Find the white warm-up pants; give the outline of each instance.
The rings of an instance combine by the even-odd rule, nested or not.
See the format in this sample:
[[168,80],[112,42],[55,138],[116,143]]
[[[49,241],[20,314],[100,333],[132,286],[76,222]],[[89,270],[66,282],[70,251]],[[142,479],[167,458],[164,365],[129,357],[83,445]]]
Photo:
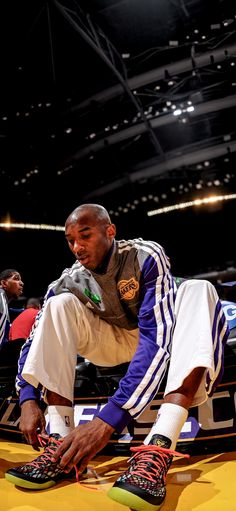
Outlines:
[[[94,314],[71,293],[64,293],[48,299],[41,317],[22,372],[22,377],[36,388],[40,382],[43,387],[60,395],[73,402],[75,368],[78,354],[99,366],[114,366],[131,360],[138,343],[138,329],[130,331],[109,324]],[[188,280],[181,284],[177,292],[175,307],[176,322],[172,342],[172,348],[165,394],[178,389],[193,369],[197,367],[205,367],[206,371],[191,406],[199,405],[207,399],[206,385],[206,377],[210,379],[211,386],[219,375],[221,369],[223,345],[220,338],[213,338],[212,329],[218,297],[214,287],[208,281]],[[221,338],[225,332],[226,326]]]

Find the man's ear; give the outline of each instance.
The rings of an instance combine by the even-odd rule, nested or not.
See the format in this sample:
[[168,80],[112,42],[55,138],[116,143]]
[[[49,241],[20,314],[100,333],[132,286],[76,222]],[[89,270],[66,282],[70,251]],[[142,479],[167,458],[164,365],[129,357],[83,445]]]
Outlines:
[[1,287],[5,290],[7,286],[7,280],[1,280],[0,283]]
[[115,238],[116,232],[116,228],[114,224],[109,224],[108,229],[107,227],[107,232],[109,236],[113,238],[114,236]]

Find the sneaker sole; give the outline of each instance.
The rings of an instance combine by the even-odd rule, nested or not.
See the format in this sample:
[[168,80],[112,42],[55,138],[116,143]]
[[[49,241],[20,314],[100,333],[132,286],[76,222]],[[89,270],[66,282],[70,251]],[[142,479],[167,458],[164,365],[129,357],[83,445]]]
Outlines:
[[10,482],[20,487],[32,490],[40,490],[49,488],[57,484],[56,482],[52,480],[42,483],[37,483],[29,481],[13,475],[11,474],[6,473],[5,475],[5,479]]
[[130,508],[135,511],[155,511],[159,510],[163,503],[156,505],[151,504],[136,495],[125,490],[121,488],[115,487],[113,487],[108,491],[107,495],[112,499]]

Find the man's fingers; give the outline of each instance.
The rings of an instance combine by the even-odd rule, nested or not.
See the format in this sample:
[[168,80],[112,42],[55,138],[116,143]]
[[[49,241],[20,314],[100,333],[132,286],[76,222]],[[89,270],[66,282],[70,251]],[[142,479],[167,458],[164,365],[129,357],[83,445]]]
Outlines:
[[89,462],[90,458],[87,456],[85,457],[84,457],[76,464],[78,472],[78,475],[81,475],[83,473],[87,466]]
[[88,464],[90,458],[87,456],[84,457],[80,459],[78,453],[66,466],[64,470],[67,474],[68,473],[76,466],[78,474],[79,475],[81,475],[86,468]]
[[35,443],[33,443],[31,444],[34,450],[39,451],[40,451],[39,445]]
[[81,462],[81,458],[82,454],[80,449],[78,445],[64,439],[61,445],[56,451],[53,456],[53,462],[54,460],[58,462],[59,462],[61,468],[64,469],[66,468],[66,471],[70,471],[73,467],[73,466],[78,464]]
[[67,473],[68,473],[73,469],[74,465],[72,462],[69,462],[64,469],[64,472]]
[[52,460],[54,461],[58,461],[67,450],[71,444],[71,441],[68,441],[65,437],[62,442],[60,446],[57,449],[53,455]]
[[39,445],[37,440],[30,439],[29,442],[29,443],[33,448],[34,450],[39,451]]
[[74,447],[73,444],[72,444],[61,457],[60,462],[60,467],[64,469],[64,468],[68,466],[69,462],[70,463],[72,467],[75,463],[74,462],[74,458],[77,453],[79,458],[82,457],[79,455],[80,451],[78,451],[78,448]]
[[43,415],[40,422],[40,429],[42,433],[44,431],[46,433],[45,429],[46,425],[46,421],[44,415]]
[[35,441],[28,437],[27,439],[26,435],[24,435],[25,439],[27,443],[27,444],[32,446],[34,450],[39,451],[40,449],[39,450],[39,445],[37,441]]
[[38,440],[37,435],[33,435],[29,433],[30,434],[25,434],[25,436],[27,443],[31,445],[34,449],[35,450],[39,451],[39,444]]

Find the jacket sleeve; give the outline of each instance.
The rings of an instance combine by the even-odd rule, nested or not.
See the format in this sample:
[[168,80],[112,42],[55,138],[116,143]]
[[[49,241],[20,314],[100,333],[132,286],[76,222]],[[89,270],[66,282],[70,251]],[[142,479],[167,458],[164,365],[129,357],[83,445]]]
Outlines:
[[54,294],[52,288],[51,284],[48,289],[47,293],[45,297],[42,309],[40,310],[36,317],[29,336],[23,346],[22,346],[18,362],[18,373],[16,377],[16,391],[19,395],[19,401],[21,406],[24,401],[31,400],[40,400],[40,390],[38,387],[37,389],[27,382],[24,379],[21,374],[31,345],[33,341],[36,330],[44,309],[45,304],[48,298]]
[[1,292],[0,295],[0,347],[2,346],[4,342],[8,341],[8,337],[10,326],[8,307],[6,300],[3,294]]
[[20,406],[24,401],[31,400],[40,400],[40,390],[34,387],[30,384],[25,381],[21,375],[23,367],[25,362],[32,342],[35,334],[36,329],[43,311],[43,307],[37,315],[29,336],[28,338],[22,347],[21,350],[18,363],[18,373],[16,377],[16,390],[19,395]]
[[169,268],[169,261],[162,250],[147,257],[141,269],[140,292],[140,307],[138,320],[139,334],[139,343],[135,354],[129,365],[127,373],[120,381],[118,389],[105,406],[99,413],[100,418],[114,427],[120,433],[131,419],[140,415],[149,402],[153,399],[163,378],[170,355],[170,348],[174,323],[174,312],[175,284]]

